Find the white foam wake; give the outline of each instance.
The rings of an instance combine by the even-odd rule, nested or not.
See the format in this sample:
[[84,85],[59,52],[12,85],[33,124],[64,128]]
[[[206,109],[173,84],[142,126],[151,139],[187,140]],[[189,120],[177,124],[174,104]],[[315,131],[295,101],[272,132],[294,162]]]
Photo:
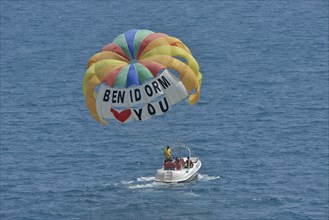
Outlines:
[[126,185],[133,184],[135,182],[133,181],[121,181],[121,184]]
[[155,177],[140,177],[138,178],[137,179],[138,182],[143,182],[154,181]]
[[204,181],[208,181],[215,180],[220,178],[220,176],[210,176],[206,174],[198,174],[197,178],[199,179],[197,180]]
[[153,188],[159,185],[159,183],[154,181],[155,177],[153,176],[149,176],[151,177],[139,177],[135,179],[137,180],[127,181],[121,181],[121,184],[130,189],[138,189],[149,188]]
[[150,183],[138,184],[134,184],[127,187],[130,189],[138,189],[153,188],[159,186],[159,183],[157,182],[152,182]]
[[[167,183],[156,182],[154,176],[150,176],[148,177],[140,177],[136,178],[136,180],[125,181],[121,181],[120,184],[120,185],[130,189],[137,189],[154,188],[158,188],[169,187],[169,188],[173,187],[173,184]],[[220,176],[210,176],[206,174],[198,174],[197,179],[199,181],[210,181],[215,180],[220,178]],[[177,184],[176,182],[175,186],[185,186],[182,184]],[[198,195],[194,195],[192,196],[196,196]]]

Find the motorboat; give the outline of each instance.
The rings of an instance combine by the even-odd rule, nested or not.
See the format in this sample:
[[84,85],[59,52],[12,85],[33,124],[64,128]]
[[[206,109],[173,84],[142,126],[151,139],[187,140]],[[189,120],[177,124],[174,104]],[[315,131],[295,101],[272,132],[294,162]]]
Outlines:
[[179,155],[177,155],[176,159],[175,159],[168,161],[164,161],[161,169],[158,169],[155,177],[155,181],[168,183],[172,183],[185,182],[192,180],[196,177],[202,165],[201,160],[197,157],[192,157],[190,148],[184,145],[178,145],[178,153],[180,152],[179,148],[184,148],[188,150],[189,156],[185,157],[179,157]]

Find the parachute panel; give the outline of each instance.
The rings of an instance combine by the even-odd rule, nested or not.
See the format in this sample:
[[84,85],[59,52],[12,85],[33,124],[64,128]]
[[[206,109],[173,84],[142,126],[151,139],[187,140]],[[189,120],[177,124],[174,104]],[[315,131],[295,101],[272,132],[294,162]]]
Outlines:
[[[161,116],[170,110],[172,106],[183,100],[188,99],[191,105],[195,104],[199,101],[202,79],[202,75],[199,70],[199,66],[188,47],[178,39],[162,33],[157,33],[147,30],[141,30],[133,29],[115,38],[113,42],[103,47],[100,52],[92,56],[89,60],[83,82],[83,91],[88,109],[95,120],[103,124],[107,124],[107,120],[116,120],[121,123],[125,123],[133,121],[144,121],[149,119],[153,116]],[[179,78],[169,71],[172,70],[178,74]]]

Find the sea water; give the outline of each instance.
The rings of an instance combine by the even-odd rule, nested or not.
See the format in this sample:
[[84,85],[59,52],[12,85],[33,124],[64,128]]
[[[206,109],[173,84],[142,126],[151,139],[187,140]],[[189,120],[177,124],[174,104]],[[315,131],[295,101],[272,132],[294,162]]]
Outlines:
[[[318,0],[282,1],[278,0],[262,1],[253,0],[193,1],[39,1],[1,0],[1,201],[0,219],[208,219],[299,219],[328,219],[328,10],[328,0]],[[164,115],[140,123],[100,125],[89,114],[82,92],[82,82],[88,59],[117,36],[133,28],[166,33],[180,39],[189,47],[199,64],[203,77],[200,102],[192,107],[182,101]],[[161,167],[164,146],[175,144],[176,139],[180,139],[192,149],[192,154],[199,157],[203,164],[197,179],[191,182],[179,184],[167,184],[154,182],[155,170]]]

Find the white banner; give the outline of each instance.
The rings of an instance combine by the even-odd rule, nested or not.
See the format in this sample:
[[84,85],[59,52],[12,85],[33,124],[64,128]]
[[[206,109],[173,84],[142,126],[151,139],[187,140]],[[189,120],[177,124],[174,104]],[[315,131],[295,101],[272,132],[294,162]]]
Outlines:
[[110,119],[114,118],[123,123],[129,122],[134,119],[142,121],[147,120],[154,115],[161,115],[168,111],[171,105],[173,105],[182,100],[187,98],[188,94],[182,82],[167,70],[164,70],[158,77],[153,79],[142,85],[137,86],[133,86],[129,88],[113,88],[106,84],[105,83],[101,84],[96,101],[96,107],[98,115],[103,118]]

